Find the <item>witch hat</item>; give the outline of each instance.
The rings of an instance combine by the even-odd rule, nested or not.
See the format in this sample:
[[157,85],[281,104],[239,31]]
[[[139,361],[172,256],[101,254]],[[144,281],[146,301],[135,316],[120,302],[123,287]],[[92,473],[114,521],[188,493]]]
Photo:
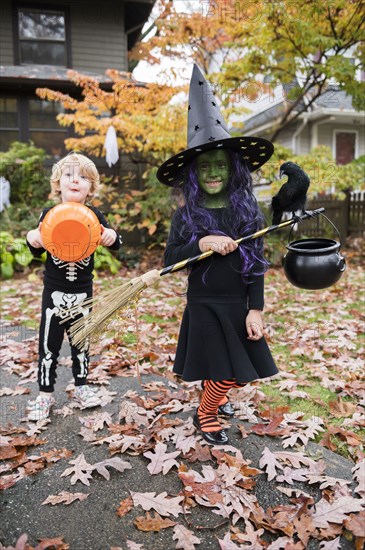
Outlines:
[[172,186],[179,171],[201,153],[219,148],[229,149],[239,153],[251,172],[255,171],[268,161],[273,154],[274,148],[271,142],[262,138],[246,136],[236,137],[231,137],[216,100],[212,86],[207,81],[198,66],[194,63],[189,92],[188,125],[187,140],[188,148],[164,162],[157,171],[157,177],[161,183]]

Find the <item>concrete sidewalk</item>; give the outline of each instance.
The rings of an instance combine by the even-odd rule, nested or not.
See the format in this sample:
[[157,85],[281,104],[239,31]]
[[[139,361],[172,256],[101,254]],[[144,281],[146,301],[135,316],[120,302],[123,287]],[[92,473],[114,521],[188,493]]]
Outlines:
[[[110,481],[94,472],[89,488],[79,482],[72,486],[69,477],[59,477],[69,465],[68,461],[83,453],[90,464],[110,458],[106,445],[90,445],[78,434],[82,425],[78,419],[92,414],[101,408],[84,411],[74,409],[74,414],[64,417],[51,414],[52,421],[38,437],[48,440],[44,445],[31,448],[27,455],[39,455],[39,451],[66,448],[73,452],[72,457],[60,460],[34,475],[24,478],[3,492],[0,539],[4,546],[14,545],[21,534],[26,533],[30,544],[35,546],[40,539],[62,537],[72,550],[109,550],[113,546],[127,549],[126,541],[131,540],[150,550],[168,550],[176,548],[176,541],[172,541],[172,528],[164,529],[158,532],[142,532],[134,526],[133,519],[146,514],[139,505],[122,518],[117,516],[116,511],[121,501],[131,495],[129,491],[161,493],[165,491],[171,496],[175,496],[184,488],[174,468],[166,475],[150,475],[147,469],[149,462],[143,455],[116,454],[131,464],[132,468],[121,473],[110,467]],[[217,538],[223,539],[229,529],[229,523],[222,525],[225,519],[211,512],[210,508],[196,506],[186,518],[194,526],[204,527],[204,529],[194,529],[194,534],[202,540],[197,549],[220,549]],[[251,460],[253,467],[259,468],[259,462],[265,445],[272,451],[282,450],[280,438],[262,437],[251,434],[246,439],[242,439],[236,425],[247,424],[234,418],[229,432],[231,444],[241,450],[245,459]],[[324,458],[327,464],[326,475],[351,480],[351,470],[353,463],[315,444],[309,444],[306,449],[309,456]],[[37,387],[35,383],[29,385],[32,395],[2,397],[2,424],[27,425],[19,421],[24,416],[27,399],[36,395]],[[268,482],[266,474],[256,476],[256,485],[253,491],[263,509],[289,503],[289,499],[276,489],[277,481]],[[111,379],[108,390],[117,392],[114,401],[101,410],[111,413],[114,422],[118,422],[121,397],[128,390],[134,390],[139,394],[144,393],[136,377],[115,377]],[[50,495],[56,495],[62,491],[89,493],[89,497],[82,502],[76,501],[68,506],[61,504],[54,506],[40,504]],[[55,395],[58,408],[70,402],[64,389],[72,378],[70,368],[60,366]],[[318,501],[321,495],[318,485],[312,485],[296,482],[292,487],[300,488]],[[1,377],[3,386],[15,387],[19,382],[19,378],[3,371]],[[152,375],[143,375],[143,383],[155,380],[167,382],[164,378]],[[341,550],[354,549],[354,544],[341,537]],[[189,463],[178,457],[178,461],[186,462],[190,468],[200,471],[202,466],[198,462]],[[171,413],[169,417],[187,419],[192,413]],[[319,549],[318,541],[309,541],[308,550]],[[185,526],[184,517],[170,518]],[[68,345],[64,344],[62,355],[68,355]],[[97,435],[108,433],[105,429]],[[275,540],[276,536],[268,540]]]

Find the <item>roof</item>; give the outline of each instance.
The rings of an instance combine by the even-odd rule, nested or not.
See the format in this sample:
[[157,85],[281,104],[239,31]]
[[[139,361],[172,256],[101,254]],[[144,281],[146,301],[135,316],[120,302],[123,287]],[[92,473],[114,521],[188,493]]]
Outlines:
[[[338,111],[349,110],[354,110],[352,103],[352,97],[348,95],[345,91],[334,88],[330,88],[325,92],[313,103],[311,111],[313,113],[318,109],[328,108],[332,110],[337,109]],[[287,102],[282,101],[265,110],[251,116],[244,121],[244,129],[246,134],[252,130],[275,121],[286,112]],[[294,113],[301,109],[303,105],[302,100],[298,105],[298,109],[295,110]]]
[[[4,65],[0,67],[0,79],[28,79],[34,81],[38,80],[43,82],[56,80],[59,81],[70,82],[67,74],[70,69],[64,67],[49,65]],[[77,71],[94,78],[101,83],[108,83],[112,80],[104,74],[99,74],[88,71]]]

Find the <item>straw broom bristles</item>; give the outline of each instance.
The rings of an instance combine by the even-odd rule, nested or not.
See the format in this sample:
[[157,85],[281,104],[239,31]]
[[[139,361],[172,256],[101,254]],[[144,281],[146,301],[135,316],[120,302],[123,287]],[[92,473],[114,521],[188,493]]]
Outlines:
[[[93,309],[85,316],[81,317],[71,324],[70,331],[70,336],[73,344],[81,350],[91,335],[96,332],[100,333],[117,311],[124,309],[137,299],[138,295],[146,288],[156,282],[160,279],[160,272],[156,269],[125,283],[110,291],[104,293],[96,299],[91,298],[83,302],[82,306],[92,306]],[[68,321],[74,317],[79,312],[80,304],[69,309],[67,317],[62,320],[61,323]]]

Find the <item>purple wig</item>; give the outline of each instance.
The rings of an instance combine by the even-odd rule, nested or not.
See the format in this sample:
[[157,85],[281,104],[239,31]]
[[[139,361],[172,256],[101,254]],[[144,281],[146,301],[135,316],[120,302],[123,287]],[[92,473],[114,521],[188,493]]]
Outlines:
[[[264,220],[252,191],[252,177],[246,164],[242,162],[237,152],[227,150],[230,161],[230,169],[229,180],[226,188],[227,196],[227,208],[225,214],[231,228],[230,238],[236,239],[255,232],[262,228]],[[215,219],[204,205],[203,199],[204,195],[199,185],[198,180],[195,159],[181,173],[182,178],[177,179],[174,189],[181,207],[183,222],[180,229],[180,236],[187,242],[193,242],[208,234],[224,235],[217,226]],[[251,275],[262,275],[267,269],[269,264],[263,256],[263,238],[258,238],[246,242],[239,246],[239,250],[242,262],[242,275],[245,280]]]

